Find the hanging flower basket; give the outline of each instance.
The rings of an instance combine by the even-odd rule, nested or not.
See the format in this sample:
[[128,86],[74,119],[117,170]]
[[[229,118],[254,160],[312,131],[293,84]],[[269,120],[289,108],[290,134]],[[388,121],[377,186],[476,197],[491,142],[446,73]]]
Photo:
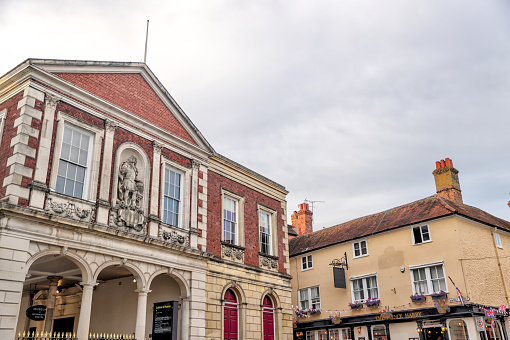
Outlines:
[[297,328],[297,322],[293,322],[293,327],[294,329]]
[[340,324],[341,322],[341,317],[339,316],[335,316],[333,317],[332,315],[331,319],[332,323],[336,325]]
[[415,294],[410,296],[412,302],[419,303],[426,301],[426,296],[422,294],[417,293]]
[[363,305],[361,302],[357,301],[353,302],[355,303],[349,303],[350,308],[354,310],[362,309]]
[[380,300],[375,298],[373,299],[368,299],[366,302],[367,307],[369,307],[374,308],[379,306],[380,302]]
[[391,319],[393,316],[392,311],[388,311],[384,310],[380,312],[380,317],[383,319]]
[[443,302],[439,302],[439,301],[435,303],[434,306],[440,314],[445,314],[450,311],[450,307]]
[[445,291],[441,290],[442,291],[432,293],[431,295],[432,299],[436,300],[440,300],[448,298],[447,297],[447,293]]

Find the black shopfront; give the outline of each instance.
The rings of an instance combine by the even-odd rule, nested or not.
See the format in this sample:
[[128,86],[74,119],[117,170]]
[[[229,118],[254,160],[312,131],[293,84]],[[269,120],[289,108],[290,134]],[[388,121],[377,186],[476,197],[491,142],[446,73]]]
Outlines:
[[[473,304],[462,306],[450,306],[450,311],[440,314],[436,308],[427,308],[397,311],[384,315],[378,313],[366,314],[342,318],[340,324],[334,324],[329,318],[308,322],[299,322],[294,330],[294,340],[341,340],[345,339],[358,340],[460,340],[466,339],[495,340],[509,340],[505,324],[505,317],[508,313],[496,313],[495,328],[490,328],[486,323],[476,326],[476,321],[481,322],[485,318],[484,306]],[[398,333],[392,337],[392,329],[396,329],[395,324],[399,324]],[[476,329],[476,336],[474,333],[472,329]],[[402,330],[406,333],[404,338]]]

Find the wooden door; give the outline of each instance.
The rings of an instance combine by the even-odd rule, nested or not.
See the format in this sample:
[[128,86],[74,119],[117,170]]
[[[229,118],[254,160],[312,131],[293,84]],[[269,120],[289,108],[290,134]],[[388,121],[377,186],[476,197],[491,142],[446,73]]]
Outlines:
[[266,296],[263,301],[263,329],[264,339],[262,340],[274,340],[274,334],[275,330],[274,323],[274,311],[273,304],[270,298]]
[[237,299],[233,291],[229,289],[226,291],[224,299],[225,300],[224,313],[224,340],[238,340],[238,306]]

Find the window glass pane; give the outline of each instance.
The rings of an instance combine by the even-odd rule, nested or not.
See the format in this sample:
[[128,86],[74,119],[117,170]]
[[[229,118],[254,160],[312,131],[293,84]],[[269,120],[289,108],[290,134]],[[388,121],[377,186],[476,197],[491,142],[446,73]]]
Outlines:
[[422,243],[422,241],[420,229],[419,227],[415,227],[414,226],[413,231],[414,236],[415,244]]
[[75,182],[74,196],[77,197],[82,197],[83,191],[83,183],[77,182]]
[[70,145],[66,143],[62,143],[61,154],[61,158],[67,160],[69,159],[70,153]]
[[429,226],[423,226],[421,227],[422,235],[423,242],[431,240],[430,239],[429,232],[428,227]]
[[373,329],[373,339],[376,340],[386,340],[386,331],[385,326],[374,326]]
[[70,144],[71,144],[72,136],[72,130],[67,126],[64,127],[63,139],[63,143]]
[[79,149],[75,147],[71,146],[70,151],[69,160],[74,163],[78,163],[79,159]]
[[73,196],[74,188],[74,182],[75,181],[67,179],[65,185],[64,194],[71,196]]
[[360,256],[360,252],[359,243],[354,243],[354,256]]
[[360,255],[366,255],[367,253],[367,245],[366,241],[361,241],[360,243],[361,249],[360,253],[362,254]]
[[351,340],[352,338],[351,332],[350,329],[342,329],[342,340]]
[[79,162],[78,160],[79,165],[85,166],[87,165],[88,153],[86,150],[81,150],[79,156]]
[[59,193],[64,193],[65,178],[60,176],[58,176],[57,179],[55,191]]
[[81,139],[81,133],[75,130],[72,130],[72,134],[71,145],[75,147],[80,147]]

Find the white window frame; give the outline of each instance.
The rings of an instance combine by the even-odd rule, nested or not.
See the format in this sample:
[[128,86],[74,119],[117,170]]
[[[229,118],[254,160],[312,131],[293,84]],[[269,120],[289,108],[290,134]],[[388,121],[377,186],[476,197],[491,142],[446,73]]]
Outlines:
[[237,225],[236,236],[234,240],[234,244],[233,245],[237,246],[244,247],[244,198],[229,191],[222,189],[221,194],[221,241],[225,243],[224,234],[224,218],[225,220],[224,211],[224,198],[227,197],[233,200],[237,201]]
[[4,110],[0,111],[0,145],[1,147],[2,136],[3,138],[3,133],[5,122],[6,117],[7,113],[7,109],[2,109]]
[[328,334],[329,332],[325,329],[320,329],[318,330],[306,331],[305,338],[305,340],[329,340],[328,338]]
[[[258,221],[258,225],[259,247],[259,252],[262,254],[272,256],[278,256],[278,250],[276,240],[276,236],[277,231],[276,226],[276,211],[275,211],[264,206],[257,204]],[[261,216],[262,213],[269,215],[270,227],[270,241],[269,248],[270,248],[268,253],[262,253],[262,247],[261,230],[262,224],[261,226],[262,221]]]
[[420,293],[416,291],[414,277],[414,270],[425,268],[425,271],[427,287],[428,292],[423,295],[430,295],[434,293],[431,275],[430,270],[431,267],[442,266],[443,274],[443,278],[445,285],[444,291],[448,294],[448,283],[446,279],[447,277],[443,261],[438,261],[438,262],[409,266],[409,269],[412,286],[413,294]]
[[[350,277],[351,293],[352,302],[361,302],[363,303],[367,301],[369,297],[369,290],[367,283],[367,279],[370,278],[375,277],[377,295],[376,299],[380,299],[378,276],[376,272],[368,274],[352,277]],[[355,299],[354,286],[354,281],[358,281],[356,280],[362,280],[363,284],[363,291],[364,299],[357,300]],[[371,288],[369,289],[374,289],[375,288]]]
[[[358,258],[364,257],[369,255],[368,252],[368,244],[367,240],[361,240],[352,243],[353,253],[353,259]],[[357,244],[358,246],[360,251],[360,255],[357,256],[356,254],[356,250],[355,248]],[[362,245],[363,241],[365,244],[365,249],[366,251],[363,255],[362,249],[363,249],[361,245]]]
[[[335,335],[338,340],[352,340],[352,336],[353,336],[352,332],[350,332],[350,328],[347,328],[343,327],[345,328],[340,328],[330,329],[329,331],[330,339],[332,339],[336,340],[335,337]],[[347,334],[348,332],[347,337],[344,337],[344,333],[346,332]],[[351,333],[350,335],[349,337],[349,333]]]
[[501,238],[501,237],[499,233],[494,233],[494,237],[497,248],[503,249]]
[[[304,288],[298,290],[298,298],[299,308],[302,309],[306,309],[304,308],[310,309],[315,307],[311,306],[313,305],[311,295],[312,289],[318,289],[318,308],[314,309],[321,309],[321,307],[320,286],[319,285],[315,286]],[[307,295],[306,300],[308,304],[308,307],[304,307],[301,302],[305,300],[301,300],[301,291],[306,291]]]
[[[181,196],[179,207],[178,225],[173,227],[184,229],[189,229],[190,221],[189,223],[190,213],[189,215],[190,208],[189,204],[190,200],[190,191],[191,169],[184,166],[163,156],[161,158],[161,163],[160,204],[160,214],[162,223],[164,223],[164,200],[165,196],[164,193],[166,170],[167,168],[181,175],[180,198]],[[172,226],[169,223],[164,225]]]
[[[50,178],[50,191],[55,192],[62,145],[64,130],[66,125],[68,125],[91,135],[89,155],[87,162],[87,167],[85,176],[85,180],[82,197],[77,199],[88,200],[86,201],[95,202],[97,194],[99,168],[101,153],[102,141],[104,134],[104,129],[101,129],[84,122],[80,121],[75,118],[61,112],[58,112],[57,117],[57,130],[54,147],[51,173]],[[75,198],[74,196],[67,196]]]
[[[415,226],[411,227],[412,241],[413,239],[413,245],[418,245],[432,242],[430,227],[428,224],[424,224],[424,225]],[[422,240],[422,242],[416,242],[414,230],[416,228],[420,228],[420,233]],[[427,229],[429,240],[425,241],[423,241],[423,232],[422,228],[424,227],[428,228]]]
[[[313,269],[313,259],[312,254],[311,254],[301,257],[301,271],[305,271],[308,270]],[[307,265],[310,263],[311,263],[311,265]],[[303,262],[304,261],[306,262]]]

